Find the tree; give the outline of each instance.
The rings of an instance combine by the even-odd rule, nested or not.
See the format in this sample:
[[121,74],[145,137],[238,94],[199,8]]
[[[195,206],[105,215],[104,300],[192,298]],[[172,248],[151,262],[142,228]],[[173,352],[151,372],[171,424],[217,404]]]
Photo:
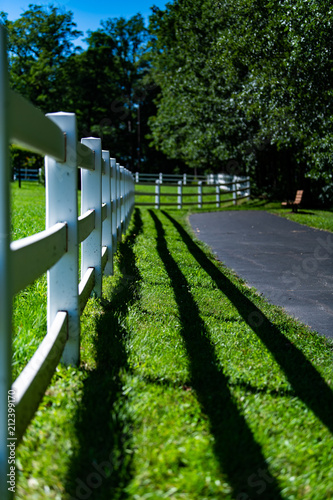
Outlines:
[[146,97],[147,93],[143,79],[148,70],[147,62],[144,56],[147,45],[148,34],[141,15],[137,14],[128,20],[123,18],[115,19],[108,19],[101,22],[101,27],[93,32],[89,31],[87,39],[88,47],[86,51],[71,56],[68,61],[68,66],[72,85],[69,94],[69,101],[74,105],[79,102],[81,106],[76,110],[80,127],[80,134],[98,136],[103,139],[103,147],[110,150],[117,159],[128,168],[135,169],[138,163],[138,117],[139,109]]
[[2,12],[2,14],[8,33],[9,60],[10,70],[10,83],[12,88],[27,98],[34,104],[44,111],[57,110],[61,109],[66,101],[66,90],[68,83],[64,69],[65,62],[75,49],[72,41],[82,34],[75,29],[76,25],[73,21],[73,13],[60,10],[55,6],[45,7],[30,4],[29,9],[25,12],[15,21],[8,21]]
[[[220,10],[216,2],[177,1],[167,5],[165,12],[155,8],[150,27],[153,36],[152,49],[152,58],[153,74],[156,82],[161,88],[161,93],[157,101],[157,115],[150,120],[155,145],[172,158],[179,158],[194,167],[209,167],[229,157],[228,142],[221,140],[220,134],[222,130],[219,126],[223,114],[228,112],[226,88],[218,81],[213,62],[217,56],[215,44],[217,31],[221,29],[227,20],[226,13]],[[229,134],[229,141],[232,141],[232,134]]]
[[151,20],[153,76],[162,89],[156,101],[157,113],[150,121],[154,143],[171,158],[181,158],[190,166],[201,166],[218,170],[233,170],[237,173],[250,172],[260,191],[267,189],[285,197],[287,189],[292,192],[309,178],[332,184],[331,154],[329,147],[331,143],[332,99],[332,21],[333,11],[328,4],[319,0],[276,1],[244,0],[233,2],[210,0],[176,0],[163,11],[156,9]]
[[140,106],[146,95],[143,82],[143,79],[148,69],[145,53],[147,49],[148,36],[148,32],[144,24],[144,19],[140,13],[127,20],[123,18],[113,19],[108,19],[101,22],[102,27],[100,31],[110,38],[113,43],[113,48],[112,53],[115,61],[116,69],[116,76],[118,83],[118,92],[111,104],[112,120],[114,121],[118,120],[118,131],[119,129],[118,144],[122,144],[122,156],[126,161],[127,166],[134,170],[135,166],[138,168],[139,156],[138,158],[139,150],[138,129]]

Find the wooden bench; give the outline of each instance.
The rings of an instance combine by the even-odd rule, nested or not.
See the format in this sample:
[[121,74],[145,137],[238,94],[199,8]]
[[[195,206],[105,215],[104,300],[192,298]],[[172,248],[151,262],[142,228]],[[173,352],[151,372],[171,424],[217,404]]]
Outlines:
[[293,201],[282,202],[282,204],[281,205],[285,207],[291,207],[293,212],[297,212],[298,208],[301,203],[303,195],[304,190],[297,190],[295,198],[295,200]]

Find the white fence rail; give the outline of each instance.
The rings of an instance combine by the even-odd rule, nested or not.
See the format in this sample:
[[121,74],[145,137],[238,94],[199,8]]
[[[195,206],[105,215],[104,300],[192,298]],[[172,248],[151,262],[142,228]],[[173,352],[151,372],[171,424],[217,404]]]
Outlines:
[[133,174],[136,184],[143,183],[154,183],[158,180],[161,184],[166,183],[172,183],[177,184],[178,181],[182,181],[185,184],[200,181],[198,180],[207,181],[209,176],[203,175],[198,175],[196,176],[192,174],[182,173],[184,174],[178,174],[156,173],[145,173],[137,172]]
[[[76,116],[70,113],[55,113],[45,116],[27,101],[8,88],[5,31],[0,25],[0,274],[0,499],[5,500],[11,498],[9,479],[9,445],[18,443],[35,412],[60,359],[66,364],[78,364],[80,347],[80,316],[92,291],[101,296],[103,273],[109,275],[113,273],[113,257],[117,244],[127,229],[134,205],[134,180],[130,172],[118,164],[108,151],[102,151],[100,139],[88,138],[77,141]],[[45,156],[46,196],[46,230],[18,241],[11,242],[10,229],[10,183],[9,146],[10,142]],[[14,295],[46,271],[48,280],[47,315],[47,333],[31,360],[11,386],[11,356],[12,300]],[[81,217],[78,216],[77,168],[81,168]],[[8,410],[8,396],[15,393],[15,423],[9,418],[14,413]],[[79,247],[81,242],[81,282],[78,277]]]

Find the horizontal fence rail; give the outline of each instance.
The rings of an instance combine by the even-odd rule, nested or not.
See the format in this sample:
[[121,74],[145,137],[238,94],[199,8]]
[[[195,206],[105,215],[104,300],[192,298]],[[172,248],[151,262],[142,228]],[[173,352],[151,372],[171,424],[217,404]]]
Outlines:
[[[184,184],[183,180],[178,180],[177,184],[165,182],[162,183],[158,178],[154,183],[148,182],[143,183],[144,186],[154,186],[154,191],[142,191],[138,189],[135,190],[136,200],[134,204],[144,206],[153,206],[158,209],[162,206],[174,206],[180,209],[186,206],[196,206],[201,209],[205,205],[215,205],[218,209],[224,203],[232,202],[235,206],[240,199],[250,199],[250,177],[227,176],[232,180],[228,182],[221,180],[217,183],[209,183],[201,181]],[[138,201],[137,197],[154,197],[154,201]],[[176,198],[174,202],[163,200],[170,197]],[[189,198],[193,201],[184,201]],[[173,187],[173,192],[169,189]],[[231,197],[225,196],[226,195],[231,195]],[[211,199],[207,200],[208,196]],[[193,198],[197,199],[194,202]]]
[[158,180],[162,183],[170,183],[177,184],[177,182],[181,180],[185,184],[199,181],[200,180],[208,182],[208,176],[204,175],[196,175],[184,173],[182,174],[177,174],[155,173],[145,173],[137,172],[133,174],[134,178],[136,184],[143,183],[154,183]]
[[[8,444],[19,443],[40,402],[60,360],[67,365],[79,364],[80,340],[80,317],[92,292],[100,297],[102,292],[102,276],[113,274],[113,258],[119,241],[126,232],[134,206],[134,179],[130,172],[118,164],[108,151],[102,151],[100,138],[85,138],[77,142],[76,114],[60,112],[44,115],[29,102],[8,88],[5,30],[0,26],[0,264],[0,455],[0,498],[4,500],[11,498],[7,475],[9,471]],[[45,156],[46,206],[46,230],[18,241],[11,242],[10,229],[10,205],[9,186],[10,182],[9,143],[15,144]],[[12,297],[47,271],[47,332],[36,352],[15,381],[11,384]],[[9,433],[9,415],[7,411],[9,395],[14,395],[16,420],[13,424],[14,434]],[[81,215],[78,214],[78,167],[81,174]],[[81,243],[81,278],[79,282],[79,247]]]

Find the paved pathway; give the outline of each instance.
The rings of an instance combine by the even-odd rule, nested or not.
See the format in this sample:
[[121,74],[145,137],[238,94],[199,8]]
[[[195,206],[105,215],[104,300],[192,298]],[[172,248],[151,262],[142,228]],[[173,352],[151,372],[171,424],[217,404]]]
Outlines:
[[199,213],[190,216],[190,223],[198,238],[208,244],[220,260],[265,296],[271,303],[284,307],[287,312],[323,335],[333,338],[333,233],[313,229],[263,211],[227,211],[225,212]]

